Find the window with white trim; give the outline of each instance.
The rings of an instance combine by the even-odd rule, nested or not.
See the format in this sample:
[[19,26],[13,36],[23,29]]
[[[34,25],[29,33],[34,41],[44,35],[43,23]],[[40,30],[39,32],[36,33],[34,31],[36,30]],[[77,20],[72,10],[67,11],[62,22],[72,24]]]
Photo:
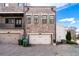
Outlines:
[[4,7],[9,7],[9,3],[4,3]]
[[5,18],[5,23],[8,24],[13,24],[14,22],[14,18]]
[[46,24],[47,22],[47,15],[42,15],[42,24]]
[[38,15],[34,15],[34,24],[38,24],[39,22],[39,16]]
[[49,23],[52,24],[54,23],[55,16],[54,15],[50,15],[49,18]]
[[22,3],[18,3],[19,8],[20,7],[23,7],[24,4]]
[[27,20],[27,24],[31,24],[31,15],[27,15],[27,19],[25,20]]

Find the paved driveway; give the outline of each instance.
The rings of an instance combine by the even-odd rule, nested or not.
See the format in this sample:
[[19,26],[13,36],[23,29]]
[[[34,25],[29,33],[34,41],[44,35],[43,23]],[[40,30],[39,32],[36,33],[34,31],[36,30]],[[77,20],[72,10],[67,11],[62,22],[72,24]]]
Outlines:
[[66,56],[70,55],[68,56],[76,55],[74,56],[79,55],[79,45],[66,45],[68,44],[62,45],[53,46],[51,45],[34,45],[30,47],[23,47],[18,45],[4,44],[0,44],[0,56],[57,56],[57,55],[61,56],[66,55]]

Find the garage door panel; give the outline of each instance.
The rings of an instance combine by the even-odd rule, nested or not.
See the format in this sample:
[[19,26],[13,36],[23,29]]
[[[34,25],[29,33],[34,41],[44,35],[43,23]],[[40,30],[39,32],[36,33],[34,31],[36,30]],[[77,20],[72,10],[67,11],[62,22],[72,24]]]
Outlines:
[[30,38],[29,41],[30,44],[51,44],[51,35],[30,35],[29,38]]

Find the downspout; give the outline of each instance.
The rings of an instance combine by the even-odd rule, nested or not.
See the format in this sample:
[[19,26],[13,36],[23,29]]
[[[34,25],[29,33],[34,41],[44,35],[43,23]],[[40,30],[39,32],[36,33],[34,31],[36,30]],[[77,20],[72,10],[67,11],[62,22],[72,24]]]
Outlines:
[[55,5],[53,9],[52,7],[52,11],[55,13],[54,22],[55,26],[54,27],[55,35],[54,33],[55,37],[53,40],[52,44],[55,44],[56,46],[56,9]]
[[24,28],[24,32],[23,36],[26,37],[27,37],[26,28],[27,24],[26,26],[26,12],[28,12],[29,8],[26,7],[28,6],[23,6],[24,18],[24,24],[23,28],[24,26],[23,30]]
[[55,45],[56,43],[56,6],[54,12],[55,10]]

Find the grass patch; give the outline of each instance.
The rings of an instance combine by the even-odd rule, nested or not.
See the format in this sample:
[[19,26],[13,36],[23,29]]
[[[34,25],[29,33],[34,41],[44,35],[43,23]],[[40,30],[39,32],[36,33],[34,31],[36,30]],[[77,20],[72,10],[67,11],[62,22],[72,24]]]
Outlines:
[[68,41],[67,39],[67,44],[78,44],[74,41]]

